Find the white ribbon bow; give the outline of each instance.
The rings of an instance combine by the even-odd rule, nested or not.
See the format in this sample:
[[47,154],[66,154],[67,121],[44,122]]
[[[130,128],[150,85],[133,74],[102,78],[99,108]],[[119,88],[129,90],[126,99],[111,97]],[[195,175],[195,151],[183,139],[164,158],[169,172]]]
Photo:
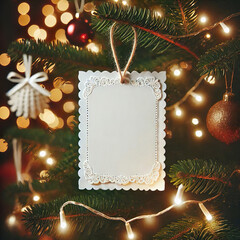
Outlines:
[[48,77],[46,73],[44,72],[35,73],[32,77],[31,74],[32,56],[27,56],[25,53],[23,56],[23,61],[25,68],[25,77],[24,77],[19,74],[15,72],[10,72],[7,77],[8,80],[12,82],[19,83],[17,85],[7,92],[6,96],[10,96],[12,95],[18,91],[27,84],[31,85],[33,88],[43,95],[50,97],[50,92],[43,88],[39,85],[36,83],[41,82],[48,80]]

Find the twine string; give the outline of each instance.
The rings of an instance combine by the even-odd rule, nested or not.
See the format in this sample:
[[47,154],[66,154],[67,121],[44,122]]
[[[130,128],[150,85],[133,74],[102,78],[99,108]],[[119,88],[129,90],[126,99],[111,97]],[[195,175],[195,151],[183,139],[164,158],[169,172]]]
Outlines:
[[76,8],[76,12],[79,14],[83,12],[85,3],[85,0],[81,0],[81,2],[80,6],[78,0],[74,0],[75,8]]
[[116,64],[117,70],[120,76],[120,83],[127,83],[129,80],[127,76],[127,71],[131,63],[135,53],[137,45],[137,33],[134,27],[132,27],[132,29],[134,33],[134,41],[131,53],[127,63],[122,73],[117,56],[115,46],[114,48],[113,33],[116,26],[116,23],[113,23],[110,30],[110,42],[113,55],[114,60]]

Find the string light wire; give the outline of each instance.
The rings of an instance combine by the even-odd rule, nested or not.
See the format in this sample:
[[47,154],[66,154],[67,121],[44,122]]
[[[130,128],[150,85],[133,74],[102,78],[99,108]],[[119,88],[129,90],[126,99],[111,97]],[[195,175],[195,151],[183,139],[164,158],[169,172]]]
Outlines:
[[204,74],[206,75],[202,75],[195,84],[192,88],[190,88],[188,92],[178,101],[174,104],[165,108],[167,109],[165,110],[169,111],[175,109],[180,105],[187,100],[189,96],[191,96],[196,89],[208,74]]
[[[64,207],[70,204],[82,207],[99,216],[106,219],[114,221],[120,221],[124,223],[125,225],[126,231],[129,239],[133,239],[135,237],[134,236],[130,223],[134,221],[139,220],[151,218],[160,216],[176,207],[180,206],[179,205],[178,203],[172,205],[154,214],[142,215],[132,218],[128,220],[122,217],[112,217],[105,214],[95,209],[94,209],[87,205],[74,201],[67,201],[61,206],[59,215],[60,217],[60,226],[63,230],[65,229],[67,225],[66,218],[64,211]],[[207,202],[211,201],[217,198],[222,193],[219,193],[213,197],[201,201],[195,200],[187,200],[182,202],[181,205],[190,204],[198,204],[200,208],[203,212],[206,217],[208,221],[212,220],[212,216],[207,209],[203,204]],[[181,193],[182,196],[182,190],[183,186],[181,185],[179,186],[181,189],[178,189],[177,194],[178,196],[180,191]]]

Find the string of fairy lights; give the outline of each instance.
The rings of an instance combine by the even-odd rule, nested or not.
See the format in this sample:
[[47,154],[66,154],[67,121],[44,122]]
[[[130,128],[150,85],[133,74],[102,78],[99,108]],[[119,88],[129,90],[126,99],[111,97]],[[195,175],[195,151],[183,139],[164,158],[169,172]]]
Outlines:
[[82,203],[77,202],[73,201],[68,201],[63,204],[60,209],[59,216],[60,221],[59,228],[59,229],[61,233],[65,233],[69,227],[64,210],[64,206],[65,207],[70,204],[82,207],[99,216],[106,219],[113,221],[120,221],[124,223],[125,225],[126,230],[128,239],[135,239],[136,237],[132,229],[131,224],[133,222],[138,220],[155,218],[166,213],[174,208],[188,204],[197,204],[204,215],[207,221],[212,221],[214,218],[210,212],[208,210],[204,204],[205,203],[213,200],[217,198],[220,194],[219,194],[215,196],[201,201],[193,200],[189,200],[183,201],[184,186],[181,184],[178,188],[174,200],[174,204],[166,208],[165,209],[153,214],[142,215],[132,218],[128,220],[122,217],[112,217],[105,214]]

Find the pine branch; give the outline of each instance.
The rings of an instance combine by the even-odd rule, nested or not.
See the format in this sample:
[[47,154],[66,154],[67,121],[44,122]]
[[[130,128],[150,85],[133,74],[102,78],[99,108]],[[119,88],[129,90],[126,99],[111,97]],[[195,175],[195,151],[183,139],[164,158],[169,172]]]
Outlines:
[[179,47],[183,49],[189,53],[197,59],[199,58],[190,49],[166,36],[174,34],[175,30],[174,24],[166,18],[159,18],[154,16],[150,10],[133,7],[124,7],[120,5],[116,4],[108,3],[103,3],[97,8],[96,13],[94,18],[93,16],[93,25],[96,30],[100,32],[104,33],[108,32],[110,27],[113,23],[113,21],[117,22],[121,24],[116,34],[121,40],[127,42],[132,41],[133,37],[133,33],[131,29],[131,26],[136,28],[138,36],[138,45],[144,47],[150,48],[157,53],[161,53],[167,50],[171,45]]
[[225,219],[216,215],[214,217],[214,221],[206,222],[202,217],[198,217],[188,216],[178,221],[170,223],[170,224],[163,228],[154,236],[154,240],[177,240],[175,239],[184,240],[197,240],[195,239],[202,240],[210,240],[214,239],[223,240],[235,240],[239,239],[240,235],[240,230],[233,226]]
[[53,135],[52,132],[46,130],[35,128],[37,129],[19,129],[16,127],[12,127],[5,132],[5,135],[7,139],[11,139],[15,138],[20,139],[28,143],[32,143],[44,145],[49,145],[53,147],[62,148],[68,148],[73,142],[73,134],[70,130],[66,129],[62,130],[55,130]]
[[153,238],[155,240],[169,240],[180,239],[184,240],[185,239],[190,239],[185,235],[192,231],[192,229],[196,229],[201,228],[203,224],[202,220],[196,217],[189,216],[187,217],[182,219],[178,221],[170,223],[170,224],[162,228]]
[[235,66],[235,70],[239,69],[240,63],[239,65],[240,57],[240,39],[235,39],[218,45],[211,49],[202,56],[201,56],[200,60],[198,64],[198,69],[201,74],[202,75],[206,74],[211,75],[209,74],[219,77],[223,77],[227,71],[232,72],[233,68],[233,66]]
[[160,5],[164,8],[162,9],[167,9],[165,13],[167,18],[171,20],[175,25],[176,27],[177,35],[186,34],[188,34],[196,30],[197,24],[197,1],[193,0],[161,0]]
[[194,193],[201,194],[206,193],[211,194],[215,193],[220,193],[225,186],[225,185],[229,184],[228,179],[230,175],[230,170],[224,167],[220,164],[211,160],[207,161],[202,160],[188,160],[178,161],[178,163],[171,166],[169,173],[170,178],[172,183],[177,186],[181,184],[185,186],[185,191],[190,191]]
[[[132,214],[142,207],[140,203],[136,204],[136,201],[129,199],[124,192],[114,191],[81,191],[79,196],[72,197],[66,196],[65,198],[56,200],[52,202],[43,204],[33,205],[24,213],[23,220],[26,226],[34,235],[49,234],[53,236],[58,236],[59,216],[59,211],[62,204],[69,199],[79,202],[81,202],[112,216],[129,216],[129,211]],[[68,229],[68,233],[72,233],[70,239],[74,239],[74,235],[81,235],[81,239],[89,239],[89,236],[93,237],[97,232],[99,235],[99,231],[106,231],[110,226],[111,222],[92,214],[83,208],[71,205],[68,205],[64,210],[71,229]],[[111,227],[116,227],[116,225],[111,225]]]
[[42,41],[37,42],[33,40],[24,40],[21,42],[12,42],[8,49],[8,53],[13,61],[17,61],[22,60],[22,55],[25,53],[33,56],[33,64],[37,65],[41,61],[45,69],[48,70],[52,67],[60,74],[76,74],[80,70],[109,70],[113,69],[113,63],[109,59],[106,52],[97,55],[89,52],[90,51],[80,49],[80,48],[59,42],[57,43],[46,43]]

